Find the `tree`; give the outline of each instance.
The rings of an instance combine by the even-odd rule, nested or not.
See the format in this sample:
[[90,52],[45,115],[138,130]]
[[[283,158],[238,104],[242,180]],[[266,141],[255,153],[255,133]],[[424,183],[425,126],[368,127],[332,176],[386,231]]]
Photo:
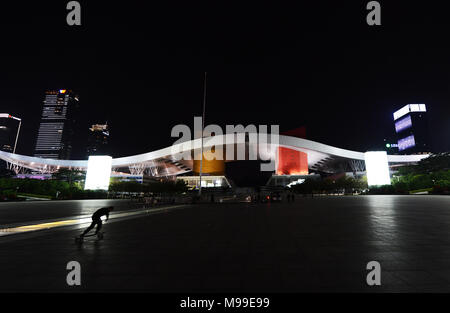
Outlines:
[[70,186],[73,186],[75,182],[79,182],[85,180],[85,173],[82,171],[75,169],[63,169],[65,168],[61,169],[57,172],[52,175],[52,178],[60,181],[64,181],[68,182]]
[[419,161],[417,167],[417,171],[420,173],[428,173],[437,171],[448,170],[450,169],[450,152],[444,152],[446,153],[441,153],[432,155]]
[[160,193],[158,194],[164,193],[169,194],[176,193],[180,193],[184,192],[188,190],[187,185],[184,181],[180,180],[175,181],[171,181],[153,182],[146,184],[142,184],[134,181],[128,182],[114,182],[110,184],[109,190],[117,192],[139,192]]
[[110,184],[109,189],[110,191],[121,192],[129,192],[127,193],[134,192],[142,192],[143,188],[142,184],[135,181],[120,181],[118,182],[114,182]]
[[15,176],[16,175],[15,172],[9,169],[5,168],[1,168],[0,171],[0,177],[5,178],[11,178]]

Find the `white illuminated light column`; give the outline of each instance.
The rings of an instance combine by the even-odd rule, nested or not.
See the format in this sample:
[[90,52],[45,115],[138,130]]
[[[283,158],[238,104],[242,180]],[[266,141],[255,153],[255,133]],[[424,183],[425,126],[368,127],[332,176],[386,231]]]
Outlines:
[[373,152],[365,152],[365,161],[366,169],[368,184],[369,186],[384,185],[391,185],[389,170],[387,155],[386,151],[375,151]]
[[85,185],[85,190],[108,190],[110,180],[112,161],[112,157],[108,156],[89,156],[88,163]]

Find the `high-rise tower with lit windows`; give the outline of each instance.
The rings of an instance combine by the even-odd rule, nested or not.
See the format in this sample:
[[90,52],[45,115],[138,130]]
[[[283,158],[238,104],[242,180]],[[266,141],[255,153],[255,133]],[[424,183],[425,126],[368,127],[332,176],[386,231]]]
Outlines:
[[431,152],[431,148],[429,142],[428,124],[426,115],[427,113],[427,109],[425,104],[409,104],[393,113],[395,130],[397,135],[398,152],[402,154],[423,153]]
[[74,128],[76,120],[76,112],[79,106],[79,101],[78,96],[71,91],[62,89],[57,91],[47,91],[45,96],[39,129],[34,152],[34,156],[43,158],[64,159],[69,159],[72,149],[72,143],[74,132]]

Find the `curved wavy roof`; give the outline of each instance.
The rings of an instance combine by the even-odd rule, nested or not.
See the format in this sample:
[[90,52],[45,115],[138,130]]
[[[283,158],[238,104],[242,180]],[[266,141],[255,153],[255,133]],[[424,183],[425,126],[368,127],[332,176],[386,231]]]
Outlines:
[[[247,143],[241,142],[233,144],[235,149],[240,145],[249,149],[259,149],[260,151],[260,156],[266,160],[275,155],[276,147],[280,146],[308,153],[308,164],[310,168],[322,163],[327,160],[337,159],[364,160],[364,153],[340,148],[305,139],[289,136],[279,135],[279,143],[271,143],[266,138],[270,138],[270,134],[259,134],[259,143],[255,143],[251,141]],[[192,160],[178,160],[178,153],[188,152],[200,149],[201,145],[201,138],[177,144],[165,148],[141,154],[125,157],[113,158],[112,164],[113,169],[129,167],[131,169],[139,169],[154,167],[164,167],[167,175],[175,175],[190,171],[192,164]],[[86,170],[88,160],[61,160],[40,158],[16,154],[0,151],[0,158],[10,163],[21,167],[44,172],[51,172],[62,168],[77,169]],[[235,134],[227,134],[204,138],[204,147],[211,147],[221,142],[225,143],[225,147],[230,147],[229,142],[233,142]],[[416,163],[429,155],[388,155],[388,161],[391,163]],[[260,145],[268,142],[267,149],[261,149]],[[257,134],[248,134],[249,138]]]

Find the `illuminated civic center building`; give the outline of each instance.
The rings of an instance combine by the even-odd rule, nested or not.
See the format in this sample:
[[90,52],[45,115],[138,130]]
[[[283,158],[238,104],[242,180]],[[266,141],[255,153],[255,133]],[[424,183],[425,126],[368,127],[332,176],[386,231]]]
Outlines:
[[[221,147],[224,157],[229,149],[236,154],[239,148],[244,148],[246,161],[251,159],[252,152],[259,151],[256,155],[258,160],[274,160],[274,166],[271,180],[276,182],[275,185],[286,185],[306,176],[321,173],[329,174],[346,172],[355,173],[365,173],[374,158],[372,154],[344,149],[313,141],[287,133],[279,135],[276,143],[264,142],[265,148],[260,150],[261,141],[254,142],[247,139],[253,135],[260,137],[270,138],[270,134],[252,134],[246,133],[245,139],[241,143],[225,144]],[[220,160],[208,160],[204,153],[204,160],[194,160],[196,155],[200,155],[202,147],[202,139],[198,138],[193,140],[180,143],[161,149],[141,154],[116,158],[111,158],[107,163],[112,177],[116,173],[126,173],[130,175],[144,175],[156,178],[172,178],[177,177],[186,181],[191,185],[198,185],[200,168],[202,169],[202,186],[226,186],[228,183],[224,175],[226,163],[233,162],[236,158]],[[17,173],[27,169],[35,172],[51,174],[62,168],[88,171],[88,160],[62,160],[21,155],[0,151],[0,158],[12,165]],[[381,159],[386,165],[388,184],[389,182],[389,170],[401,165],[413,164],[428,156],[427,154],[413,155],[388,155],[384,152],[379,152]],[[203,141],[203,148],[210,153],[216,148],[215,143],[205,137]],[[237,137],[235,133],[214,136],[215,139],[222,139],[224,143],[229,142],[225,136]],[[191,154],[192,158],[179,158],[180,153]],[[382,172],[375,166],[375,176]]]

